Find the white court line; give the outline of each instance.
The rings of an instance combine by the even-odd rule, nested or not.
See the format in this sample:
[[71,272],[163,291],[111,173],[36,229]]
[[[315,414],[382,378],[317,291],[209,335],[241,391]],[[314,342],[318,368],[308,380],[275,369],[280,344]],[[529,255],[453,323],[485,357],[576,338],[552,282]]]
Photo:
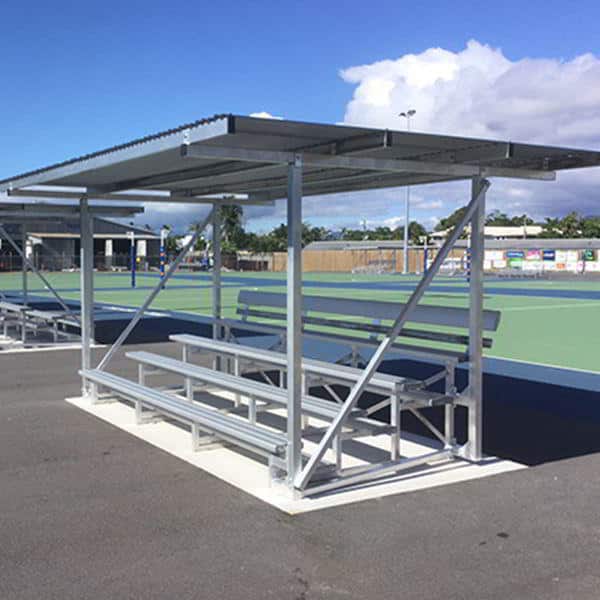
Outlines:
[[[67,344],[59,345],[27,347],[26,348],[20,347],[0,349],[0,355],[9,354],[29,353],[40,352],[48,352],[55,351],[74,350],[81,349],[81,343]],[[108,346],[103,344],[92,344],[91,348],[104,348]]]
[[596,302],[594,303],[588,303],[545,305],[539,305],[520,307],[511,307],[501,308],[500,311],[504,312],[540,310],[552,310],[556,309],[577,308],[592,308],[590,307],[600,308],[600,302]]
[[[596,376],[600,376],[600,371],[596,371],[567,366],[558,365],[549,363],[543,363],[520,359],[501,356],[492,356],[486,356],[483,358],[491,359],[497,361],[513,362],[531,366],[548,368],[554,370],[572,371],[575,372],[589,374]],[[460,369],[465,367],[459,367]]]

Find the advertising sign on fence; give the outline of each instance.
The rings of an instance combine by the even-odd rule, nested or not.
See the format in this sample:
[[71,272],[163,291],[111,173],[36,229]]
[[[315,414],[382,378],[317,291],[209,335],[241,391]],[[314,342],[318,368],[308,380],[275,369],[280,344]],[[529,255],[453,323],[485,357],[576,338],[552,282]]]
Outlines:
[[503,251],[493,250],[486,250],[485,253],[485,260],[493,261],[502,260],[504,259],[504,253]]
[[555,261],[556,257],[556,253],[555,250],[543,250],[542,255],[543,260],[546,261]]
[[540,250],[534,249],[532,250],[527,250],[526,255],[526,260],[531,261],[529,260],[533,260],[536,261],[541,260],[541,254]]
[[543,270],[543,263],[541,260],[535,261],[537,260],[527,260],[523,262],[523,270],[532,271],[539,271]]
[[583,260],[586,261],[595,261],[596,259],[596,254],[594,250],[592,249],[585,249],[583,252]]

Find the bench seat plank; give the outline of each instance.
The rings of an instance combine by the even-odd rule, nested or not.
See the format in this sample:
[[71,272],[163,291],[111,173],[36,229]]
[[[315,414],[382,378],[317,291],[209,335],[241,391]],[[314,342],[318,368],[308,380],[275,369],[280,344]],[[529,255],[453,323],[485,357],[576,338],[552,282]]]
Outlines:
[[[287,368],[287,356],[280,352],[207,338],[190,334],[171,334],[169,338],[173,342],[200,348],[210,352],[227,354],[242,357],[249,360],[263,361],[278,368]],[[362,373],[361,369],[313,359],[303,358],[302,363],[302,368],[305,373],[315,376],[329,377],[340,382],[356,382]],[[421,383],[417,380],[377,372],[371,380],[369,390],[381,390],[393,394],[401,388],[415,388]]]
[[[127,358],[158,368],[207,383],[213,383],[221,388],[246,396],[252,397],[275,403],[286,407],[288,398],[286,389],[276,387],[268,384],[185,362],[144,351],[134,351],[126,354]],[[339,405],[317,397],[305,395],[302,400],[302,411],[310,416],[323,419],[334,419],[339,411]],[[357,416],[365,412],[357,408],[353,414]]]
[[[403,303],[322,296],[302,295],[302,307],[304,312],[312,312],[351,316],[361,316],[373,319],[394,321],[405,306]],[[430,305],[417,305],[410,315],[409,322],[433,325],[437,325],[469,329],[469,310],[465,308]],[[242,305],[255,306],[262,306],[286,310],[286,294],[249,290],[241,290],[238,296],[238,303]],[[489,331],[496,331],[498,327],[501,313],[494,310],[483,310],[483,329]]]
[[118,376],[98,370],[90,369],[80,371],[80,375],[95,384],[103,386],[132,401],[137,401],[171,417],[190,423],[194,423],[213,433],[218,437],[245,447],[250,446],[255,449],[268,454],[283,455],[287,447],[287,440],[285,436],[229,415],[225,415],[217,411],[202,407],[197,404],[180,400],[171,395],[147,387]]

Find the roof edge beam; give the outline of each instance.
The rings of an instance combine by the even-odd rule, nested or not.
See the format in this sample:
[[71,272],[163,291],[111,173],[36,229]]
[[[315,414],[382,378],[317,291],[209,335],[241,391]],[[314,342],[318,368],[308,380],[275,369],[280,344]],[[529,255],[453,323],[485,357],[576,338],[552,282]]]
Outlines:
[[[17,216],[37,217],[42,218],[58,216],[74,216],[79,214],[79,208],[77,205],[69,206],[65,206],[46,204],[26,204],[16,203],[11,205],[5,204],[0,205],[0,217]],[[106,206],[91,206],[90,211],[95,215],[125,217],[143,213],[144,207],[134,207],[122,206],[118,207]]]
[[[215,202],[226,204],[235,204],[239,205],[252,204],[269,204],[269,201],[247,199],[245,194],[237,195],[227,194],[207,195],[200,197],[196,194],[168,192],[158,189],[156,194],[146,193],[120,193],[116,194],[104,193],[96,193],[92,191],[81,191],[46,189],[19,189],[6,191],[8,197],[24,197],[34,199],[79,199],[84,196],[91,200],[97,200],[127,202],[167,202],[190,203],[202,203],[211,204]],[[96,211],[100,209],[105,209],[106,214],[112,214],[115,209],[111,207],[90,206],[90,211]],[[138,212],[143,212],[143,206],[138,209],[123,207],[126,216]],[[78,214],[78,206],[73,205],[73,214]],[[43,207],[53,207],[47,204]]]
[[[452,163],[443,163],[398,159],[386,159],[336,155],[328,155],[309,153],[300,153],[305,166],[352,169],[415,174],[425,174],[441,176],[471,177],[476,176],[522,178],[528,179],[551,180],[555,179],[555,173],[551,171],[540,171],[525,169],[517,169],[490,167]],[[221,160],[234,160],[265,163],[288,164],[292,163],[299,154],[295,152],[261,150],[199,145],[182,145],[181,153],[184,158],[189,158]]]

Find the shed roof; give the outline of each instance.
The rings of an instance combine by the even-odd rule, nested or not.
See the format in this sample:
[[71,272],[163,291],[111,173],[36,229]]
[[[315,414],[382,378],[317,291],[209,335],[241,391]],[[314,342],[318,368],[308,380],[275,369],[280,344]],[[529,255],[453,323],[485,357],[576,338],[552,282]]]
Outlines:
[[[551,178],[552,171],[600,165],[600,152],[511,142],[349,126],[265,119],[233,115],[218,115],[182,126],[0,181],[0,191],[38,185],[84,187],[96,194],[128,190],[161,190],[193,199],[208,194],[250,194],[258,198],[271,199],[285,196],[287,184],[287,164],[301,154],[304,162],[303,195],[309,195],[353,191],[469,178],[475,175],[518,177]],[[155,200],[165,202],[163,196]]]

